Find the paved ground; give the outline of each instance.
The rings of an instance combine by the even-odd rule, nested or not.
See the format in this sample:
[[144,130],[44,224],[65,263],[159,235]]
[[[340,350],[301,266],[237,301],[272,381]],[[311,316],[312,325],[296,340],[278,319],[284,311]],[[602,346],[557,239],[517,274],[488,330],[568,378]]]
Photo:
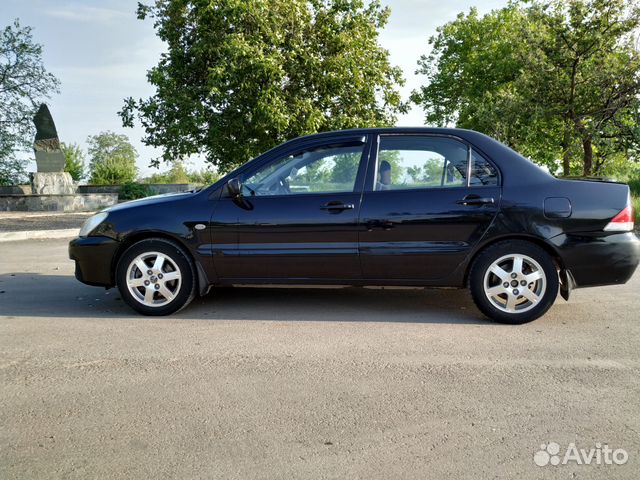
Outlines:
[[40,212],[35,213],[13,212],[0,212],[0,233],[11,232],[36,231],[45,230],[59,230],[76,228],[79,230],[83,223],[92,213],[62,213]]
[[[0,250],[0,478],[129,478],[335,479],[637,478],[640,467],[640,275],[625,286],[577,291],[571,303],[559,302],[544,319],[522,327],[503,326],[482,321],[466,293],[456,291],[229,289],[218,291],[172,318],[153,319],[136,316],[122,304],[117,293],[79,285],[73,278],[64,240],[5,243]],[[570,441],[587,450],[603,444],[627,450],[630,459],[624,466],[536,466],[532,459],[543,443],[558,442],[563,453]]]

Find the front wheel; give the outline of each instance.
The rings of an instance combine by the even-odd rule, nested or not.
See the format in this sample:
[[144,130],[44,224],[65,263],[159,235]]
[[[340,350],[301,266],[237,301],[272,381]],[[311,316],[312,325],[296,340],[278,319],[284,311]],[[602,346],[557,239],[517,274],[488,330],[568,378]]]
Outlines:
[[195,296],[196,287],[195,270],[189,257],[181,247],[172,241],[160,238],[144,239],[136,243],[127,249],[119,260],[116,272],[116,282],[121,295],[128,305],[137,311],[145,315],[158,316],[169,315],[180,310],[189,304]]
[[530,322],[544,315],[554,303],[559,290],[559,278],[554,262],[548,253],[536,245],[525,241],[504,241],[489,247],[478,255],[472,266],[469,277],[469,285],[473,300],[481,311],[489,318],[502,323],[519,324]]

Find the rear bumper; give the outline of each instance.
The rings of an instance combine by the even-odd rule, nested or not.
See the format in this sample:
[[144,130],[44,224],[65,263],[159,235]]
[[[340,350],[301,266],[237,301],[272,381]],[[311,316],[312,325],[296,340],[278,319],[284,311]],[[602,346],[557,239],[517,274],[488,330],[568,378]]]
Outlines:
[[633,232],[616,234],[591,233],[577,234],[565,234],[555,237],[550,240],[559,253],[577,288],[619,284],[624,284],[632,277],[640,262],[640,240]]
[[69,258],[75,261],[75,276],[81,282],[89,285],[96,286],[110,287],[114,286],[114,273],[112,270],[113,260],[119,246],[118,242],[110,238],[98,236],[94,237],[76,238],[69,243]]

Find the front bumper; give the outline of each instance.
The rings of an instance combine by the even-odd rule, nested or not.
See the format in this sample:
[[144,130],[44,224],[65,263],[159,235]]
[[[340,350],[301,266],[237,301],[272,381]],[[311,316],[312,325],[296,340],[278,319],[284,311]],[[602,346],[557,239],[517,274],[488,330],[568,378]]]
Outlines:
[[115,255],[119,247],[119,243],[111,238],[99,236],[94,237],[76,238],[69,243],[69,258],[75,261],[75,275],[78,280],[83,283],[94,286],[113,287],[115,284],[115,273],[113,270]]
[[560,255],[577,288],[619,284],[624,284],[632,277],[640,262],[640,239],[632,232],[616,234],[591,233],[577,234],[565,234],[555,237],[550,240]]

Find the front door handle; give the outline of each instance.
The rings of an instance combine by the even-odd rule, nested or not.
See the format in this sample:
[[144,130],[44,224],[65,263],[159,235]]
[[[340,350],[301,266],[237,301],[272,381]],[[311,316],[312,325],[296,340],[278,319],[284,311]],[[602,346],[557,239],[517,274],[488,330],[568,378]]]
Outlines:
[[354,210],[356,205],[352,204],[346,204],[342,202],[330,202],[320,207],[321,210],[332,211],[336,212],[348,210]]
[[495,203],[494,197],[481,197],[477,195],[469,195],[458,201],[456,203],[460,205],[468,206],[472,206],[491,205]]

